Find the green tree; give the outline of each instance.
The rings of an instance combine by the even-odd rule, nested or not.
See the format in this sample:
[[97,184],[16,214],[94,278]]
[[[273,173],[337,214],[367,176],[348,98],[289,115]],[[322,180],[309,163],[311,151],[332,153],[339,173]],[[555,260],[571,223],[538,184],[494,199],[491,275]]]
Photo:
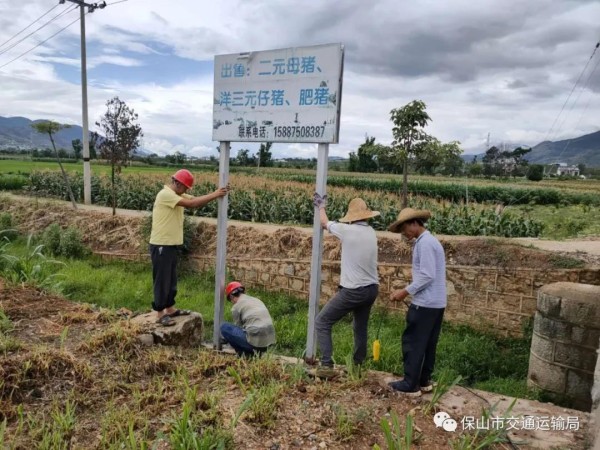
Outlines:
[[112,98],[106,102],[107,110],[96,124],[103,132],[104,137],[100,143],[99,147],[101,156],[110,162],[111,168],[111,182],[113,215],[116,215],[116,197],[115,172],[120,173],[122,165],[126,164],[139,146],[140,139],[143,135],[142,130],[140,125],[135,122],[138,120],[138,115],[121,100],[117,97]]
[[421,147],[419,152],[415,154],[414,161],[416,171],[423,174],[433,174],[440,172],[445,174],[456,175],[462,168],[462,158],[459,157],[463,152],[459,145],[459,141],[454,141],[447,143],[443,143],[436,138],[430,137]]
[[239,149],[235,161],[239,166],[243,166],[245,167],[249,166],[253,166],[257,164],[256,158],[255,156],[251,156],[248,149]]
[[60,156],[55,144],[54,135],[61,130],[66,128],[70,128],[70,125],[63,124],[53,121],[41,121],[32,123],[31,125],[34,130],[41,134],[48,134],[50,140],[53,148],[56,159],[59,165],[68,194],[74,209],[77,209],[77,207],[71,186],[70,185],[69,180],[62,164]]
[[528,167],[527,174],[527,178],[531,181],[540,181],[543,179],[544,173],[544,166],[542,165],[537,164],[533,164]]
[[89,144],[88,142],[90,159],[97,159],[97,150],[100,140],[101,142],[100,135],[96,132],[90,132],[89,135]]
[[261,143],[258,151],[256,155],[257,160],[258,168],[263,167],[271,167],[273,164],[272,158],[272,154],[270,150],[272,146],[272,142],[265,143]]
[[409,159],[418,152],[428,140],[429,136],[425,133],[424,128],[431,120],[426,111],[426,104],[419,100],[415,100],[403,107],[392,109],[390,113],[393,124],[392,132],[394,139],[391,146],[396,161],[402,165],[403,169],[402,208],[408,207],[408,191],[407,187],[408,179],[408,167]]
[[377,162],[375,159],[375,154],[374,149],[375,145],[375,137],[365,136],[365,142],[360,145],[357,151],[357,154],[353,152],[350,153],[350,166],[353,170],[348,169],[351,171],[368,173],[377,171]]
[[82,143],[80,139],[76,139],[72,140],[72,146],[74,154],[75,159],[78,160],[81,158],[83,147]]

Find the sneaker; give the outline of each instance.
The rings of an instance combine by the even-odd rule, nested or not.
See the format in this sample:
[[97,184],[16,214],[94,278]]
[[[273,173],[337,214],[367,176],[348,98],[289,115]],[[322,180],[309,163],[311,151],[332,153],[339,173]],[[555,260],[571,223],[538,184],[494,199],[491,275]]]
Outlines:
[[410,397],[417,397],[421,396],[421,390],[419,389],[415,390],[410,388],[406,382],[402,381],[396,381],[387,384],[391,388],[393,392],[398,394],[403,395]]
[[426,393],[432,392],[437,383],[434,382],[430,380],[425,384],[420,386],[420,388],[421,392]]

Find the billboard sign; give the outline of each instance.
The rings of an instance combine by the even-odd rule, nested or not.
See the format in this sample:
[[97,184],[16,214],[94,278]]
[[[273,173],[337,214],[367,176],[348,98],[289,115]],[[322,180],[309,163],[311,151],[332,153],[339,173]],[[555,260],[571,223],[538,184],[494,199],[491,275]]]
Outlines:
[[344,49],[340,43],[315,46],[215,56],[214,70],[213,119],[213,141],[248,142],[331,143],[337,143],[339,138],[339,119],[340,115]]

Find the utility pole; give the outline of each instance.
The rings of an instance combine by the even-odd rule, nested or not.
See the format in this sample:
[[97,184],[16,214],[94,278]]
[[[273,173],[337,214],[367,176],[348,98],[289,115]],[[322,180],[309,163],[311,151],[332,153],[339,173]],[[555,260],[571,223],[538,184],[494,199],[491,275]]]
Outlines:
[[106,1],[90,4],[80,0],[59,0],[59,3],[62,4],[68,1],[79,5],[80,11],[81,41],[81,74],[82,96],[82,108],[83,148],[83,164],[84,186],[84,204],[91,204],[91,169],[90,162],[89,139],[88,109],[87,86],[86,40],[85,33],[85,15],[84,8],[88,7],[88,13],[92,13],[97,9],[102,9],[106,7]]

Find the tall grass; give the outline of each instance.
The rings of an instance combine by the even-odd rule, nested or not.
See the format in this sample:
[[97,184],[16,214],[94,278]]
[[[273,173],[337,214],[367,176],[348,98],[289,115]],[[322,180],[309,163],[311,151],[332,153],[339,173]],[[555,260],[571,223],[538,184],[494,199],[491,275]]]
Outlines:
[[[445,370],[452,379],[461,375],[466,385],[478,385],[507,395],[536,396],[524,387],[528,366],[530,339],[500,338],[493,335],[475,331],[465,326],[456,326],[445,322],[438,347],[437,358],[437,371]],[[114,308],[126,307],[132,310],[149,311],[152,300],[151,268],[149,264],[118,261],[105,262],[92,257],[81,260],[70,260],[59,269],[61,283],[57,290],[74,301],[89,302],[105,307]],[[285,294],[251,290],[249,294],[258,296],[265,302],[275,320],[277,343],[273,351],[280,354],[299,357],[305,349],[308,311],[307,303]],[[375,338],[375,325],[381,318],[382,324],[379,338],[382,344],[380,362],[368,360],[365,367],[399,374],[403,372],[401,348],[401,336],[405,326],[404,315],[391,313],[375,308],[372,314],[369,338],[371,343]],[[202,313],[205,323],[205,337],[208,341],[212,335],[214,306],[214,279],[212,274],[206,273],[201,274],[182,271],[179,276],[177,306]],[[352,352],[353,343],[351,317],[346,317],[333,329],[334,355],[338,363],[344,363],[344,357]],[[225,308],[226,320],[230,320],[230,306],[226,301]]]

